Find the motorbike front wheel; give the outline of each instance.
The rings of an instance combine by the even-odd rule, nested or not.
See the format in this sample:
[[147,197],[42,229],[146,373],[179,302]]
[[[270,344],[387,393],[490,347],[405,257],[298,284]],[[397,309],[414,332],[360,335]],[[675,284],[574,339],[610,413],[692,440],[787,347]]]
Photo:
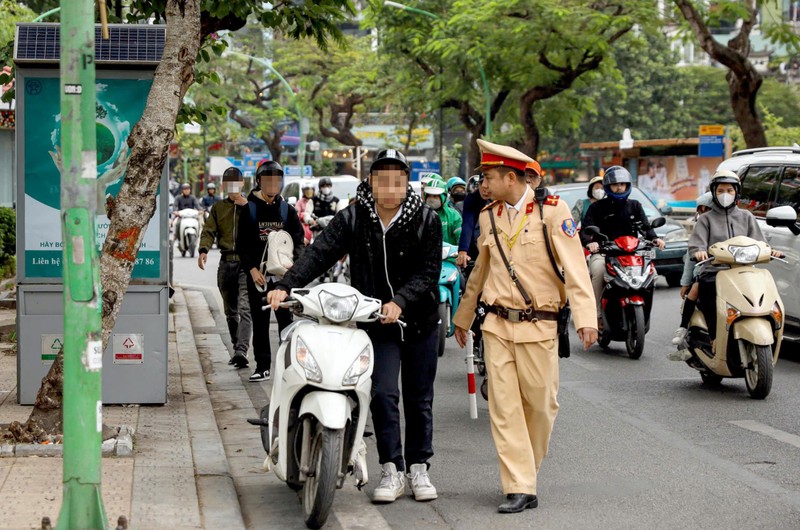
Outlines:
[[312,442],[310,457],[311,469],[306,480],[303,490],[303,505],[306,527],[313,529],[319,529],[326,523],[333,501],[341,465],[341,432],[320,426]]
[[190,255],[190,257],[194,258],[195,254],[195,250],[196,236],[195,234],[189,234],[187,237],[187,242]]
[[765,399],[769,394],[771,390],[773,375],[772,350],[770,346],[755,345],[749,342],[742,340],[743,349],[749,361],[749,366],[745,371],[745,378],[746,386],[751,398],[756,399]]
[[439,307],[438,311],[440,320],[438,342],[438,356],[441,357],[444,355],[446,340],[450,325],[450,304],[446,302],[439,304]]
[[628,354],[631,359],[639,359],[643,352],[645,340],[645,326],[644,307],[640,305],[629,306],[630,310],[628,326],[628,333],[626,342],[626,346]]

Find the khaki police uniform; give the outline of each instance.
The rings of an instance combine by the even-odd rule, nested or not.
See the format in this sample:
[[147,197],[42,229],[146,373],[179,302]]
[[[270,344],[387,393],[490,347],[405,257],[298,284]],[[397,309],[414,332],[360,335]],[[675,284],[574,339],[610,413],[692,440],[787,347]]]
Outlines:
[[[469,330],[479,298],[488,305],[508,309],[526,309],[524,299],[512,279],[499,253],[489,217],[493,215],[503,250],[537,311],[557,312],[569,299],[576,328],[595,328],[597,316],[594,297],[582,247],[568,206],[556,197],[548,197],[541,207],[534,199],[534,192],[527,187],[520,212],[509,216],[508,205],[498,200],[490,204],[480,214],[479,255],[454,320],[456,326]],[[491,428],[499,459],[501,480],[504,494],[536,494],[538,471],[548,449],[549,440],[559,405],[557,401],[558,382],[557,325],[556,320],[514,321],[489,312],[482,326],[489,384],[489,405]],[[521,161],[523,165],[532,159],[514,149],[478,140],[483,156],[481,165],[507,165]],[[564,271],[565,284],[556,276],[549,258],[544,238],[540,207],[546,224],[554,257]]]

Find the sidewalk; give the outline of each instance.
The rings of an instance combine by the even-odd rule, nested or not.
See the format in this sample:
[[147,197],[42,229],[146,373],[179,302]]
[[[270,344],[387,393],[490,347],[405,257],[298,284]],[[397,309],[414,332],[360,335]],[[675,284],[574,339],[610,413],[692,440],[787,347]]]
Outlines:
[[[183,293],[179,290],[174,297],[175,313],[170,314],[168,403],[163,406],[107,406],[103,408],[103,422],[110,426],[128,425],[135,429],[133,457],[105,457],[102,462],[102,495],[110,526],[115,527],[118,516],[125,515],[129,521],[129,528],[146,529],[186,528],[233,529],[244,528],[242,515],[201,366]],[[62,459],[57,457],[0,457],[0,530],[41,528],[41,517],[47,516],[56,523],[62,500]],[[16,357],[13,353],[0,356],[0,423],[26,420],[32,407],[16,405]]]

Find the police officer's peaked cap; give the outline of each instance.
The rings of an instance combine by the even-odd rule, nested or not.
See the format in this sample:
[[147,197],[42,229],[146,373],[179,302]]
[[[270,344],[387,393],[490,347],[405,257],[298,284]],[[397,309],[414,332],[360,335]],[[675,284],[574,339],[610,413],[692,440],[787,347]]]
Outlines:
[[238,168],[234,167],[230,167],[224,171],[222,178],[223,182],[235,182],[242,181],[243,177],[242,173]]
[[410,169],[405,156],[399,151],[395,149],[386,149],[380,151],[376,156],[370,167],[370,173],[386,165],[398,165],[405,171],[409,173]]
[[258,165],[255,175],[257,179],[265,175],[274,176],[283,176],[284,174],[282,166],[277,162],[273,160],[269,160],[263,161]]
[[528,164],[535,163],[535,160],[516,149],[510,147],[492,143],[478,138],[477,143],[481,152],[481,161],[478,169],[491,169],[489,168],[504,166],[513,168],[523,172],[528,168]]

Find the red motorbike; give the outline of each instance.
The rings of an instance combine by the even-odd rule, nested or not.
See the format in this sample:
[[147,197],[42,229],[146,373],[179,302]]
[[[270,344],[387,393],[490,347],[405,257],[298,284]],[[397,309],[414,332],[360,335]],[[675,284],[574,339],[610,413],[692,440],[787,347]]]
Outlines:
[[[583,229],[595,239],[601,239],[599,253],[605,257],[605,286],[601,301],[603,329],[597,344],[606,349],[612,341],[625,342],[628,355],[633,359],[639,359],[644,351],[645,336],[650,326],[650,316],[655,282],[657,275],[653,261],[655,257],[655,246],[652,242],[632,236],[621,236],[610,242],[594,225]],[[664,218],[656,218],[651,225],[654,229],[666,224]]]

